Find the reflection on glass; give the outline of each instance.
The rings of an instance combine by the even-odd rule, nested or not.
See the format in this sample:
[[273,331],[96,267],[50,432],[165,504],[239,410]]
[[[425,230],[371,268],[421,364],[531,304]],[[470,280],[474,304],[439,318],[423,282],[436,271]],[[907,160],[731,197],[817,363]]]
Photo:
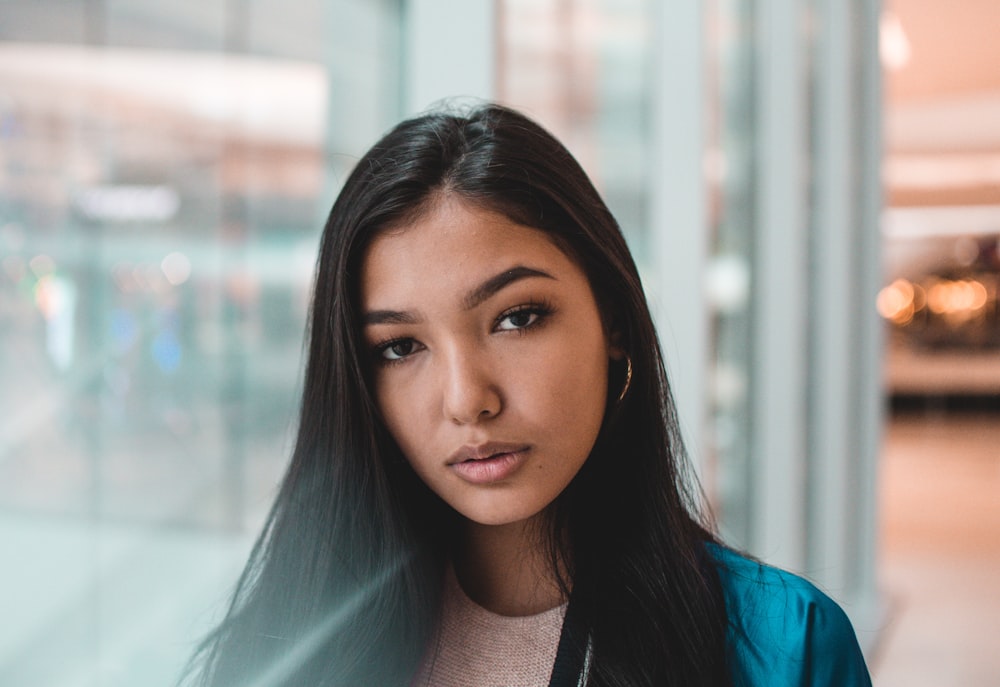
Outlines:
[[755,94],[754,70],[753,5],[745,0],[710,2],[707,9],[710,106],[707,110],[719,119],[712,123],[708,169],[712,237],[709,276],[709,301],[712,306],[712,337],[715,355],[710,378],[711,425],[709,446],[715,457],[715,493],[717,509],[725,535],[733,542],[750,542],[750,408],[751,303],[750,298],[755,183],[753,179],[755,134],[752,113]]
[[497,87],[499,99],[535,117],[565,143],[593,179],[625,233],[636,255],[647,254],[648,204],[650,166],[648,117],[651,71],[650,0],[501,0],[498,4],[498,54]]
[[5,2],[0,30],[0,406],[0,538],[15,564],[0,571],[0,605],[8,621],[0,632],[0,685],[169,685],[231,585],[267,507],[288,454],[299,386],[301,348],[317,239],[337,185],[357,154],[398,116],[398,3],[197,3],[61,3],[57,22],[50,2]]

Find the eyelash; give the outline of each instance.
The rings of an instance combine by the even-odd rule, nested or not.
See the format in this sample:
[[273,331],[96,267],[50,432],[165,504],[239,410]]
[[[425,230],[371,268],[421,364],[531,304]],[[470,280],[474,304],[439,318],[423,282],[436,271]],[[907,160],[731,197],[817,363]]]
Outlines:
[[397,337],[380,342],[374,345],[372,349],[376,363],[383,366],[390,366],[400,364],[406,361],[413,353],[396,358],[391,359],[385,357],[385,352],[389,349],[398,344],[412,341],[415,345],[416,341],[410,337]]
[[[512,332],[522,336],[546,324],[549,317],[556,311],[547,301],[537,301],[516,306],[505,311],[496,318],[493,325],[493,331],[501,331]],[[383,366],[391,366],[404,363],[412,354],[407,354],[398,358],[390,359],[385,357],[385,352],[394,346],[402,343],[411,342],[419,346],[418,342],[411,337],[396,337],[376,343],[372,348],[373,354],[377,363]],[[505,320],[519,314],[535,315],[536,319],[521,327],[516,327],[512,329],[498,330],[498,326]]]
[[505,311],[498,316],[494,323],[494,330],[496,330],[500,323],[515,315],[522,314],[537,315],[536,319],[525,326],[503,331],[512,331],[522,335],[527,333],[546,323],[549,316],[553,315],[554,309],[547,301],[538,301],[516,306]]

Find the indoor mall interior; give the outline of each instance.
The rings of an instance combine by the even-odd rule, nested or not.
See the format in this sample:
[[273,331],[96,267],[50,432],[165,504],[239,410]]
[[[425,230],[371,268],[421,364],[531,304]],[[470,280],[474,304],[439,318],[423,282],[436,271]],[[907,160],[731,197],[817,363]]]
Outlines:
[[689,454],[725,541],[765,561],[804,575],[840,603],[852,620],[876,686],[996,686],[1000,677],[1000,150],[1000,5],[992,0],[707,0],[698,3],[620,0],[7,0],[0,4],[0,538],[0,684],[9,687],[169,687],[200,639],[218,620],[267,513],[290,454],[302,388],[304,336],[319,237],[332,202],[358,157],[397,121],[438,104],[496,100],[529,114],[563,140],[590,175],[626,234],[654,312]]

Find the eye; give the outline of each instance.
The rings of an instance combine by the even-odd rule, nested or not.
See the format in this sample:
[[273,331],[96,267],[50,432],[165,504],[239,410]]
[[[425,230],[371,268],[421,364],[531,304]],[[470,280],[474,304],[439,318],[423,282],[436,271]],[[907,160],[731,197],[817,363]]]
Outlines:
[[529,326],[535,322],[539,317],[539,313],[529,310],[522,310],[503,316],[496,328],[503,330],[510,330],[521,329]]
[[502,314],[498,319],[494,329],[501,331],[515,331],[528,329],[540,324],[542,319],[552,311],[544,305],[532,305],[530,306],[519,306]]
[[418,351],[421,347],[417,341],[408,338],[390,341],[377,346],[376,350],[383,361],[390,362],[400,361]]

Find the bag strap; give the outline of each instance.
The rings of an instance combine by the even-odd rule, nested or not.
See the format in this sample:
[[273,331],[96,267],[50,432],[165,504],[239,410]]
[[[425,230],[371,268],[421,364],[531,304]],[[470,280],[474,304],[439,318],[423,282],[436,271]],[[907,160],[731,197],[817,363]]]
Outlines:
[[549,683],[549,687],[583,687],[589,671],[589,662],[591,651],[589,634],[583,624],[578,610],[571,597],[561,630],[555,661]]

